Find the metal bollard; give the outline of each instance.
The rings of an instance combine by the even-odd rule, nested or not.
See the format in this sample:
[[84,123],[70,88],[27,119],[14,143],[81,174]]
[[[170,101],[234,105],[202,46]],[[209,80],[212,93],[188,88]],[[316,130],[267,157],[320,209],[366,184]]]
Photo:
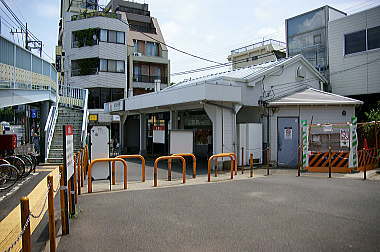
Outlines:
[[68,212],[66,208],[67,196],[66,191],[67,193],[67,189],[63,188],[65,187],[64,183],[65,176],[63,175],[64,171],[63,165],[60,165],[60,172],[62,175],[61,174],[60,185],[60,200],[61,214],[62,232],[63,235],[67,235],[69,233],[68,222],[68,217],[67,212]]
[[365,181],[367,176],[366,171],[367,173],[366,165],[364,165],[364,179]]
[[170,158],[168,161],[168,181],[171,181],[172,173],[172,161]]
[[330,166],[332,165],[331,158],[332,158],[331,155],[332,157],[331,152],[331,146],[329,146],[329,178],[331,178],[331,171],[332,167]]
[[253,171],[254,173],[253,168],[253,153],[250,153],[250,177],[253,177]]
[[53,176],[51,175],[50,174],[47,178],[47,185],[49,189],[48,194],[48,206],[49,226],[49,231],[50,247],[50,251],[52,252],[56,251],[56,241],[55,237],[56,237],[55,231],[55,227],[54,208],[54,203],[53,180]]
[[216,159],[214,162],[214,167],[215,177],[218,177],[218,162]]
[[242,147],[242,151],[241,158],[242,162],[241,171],[243,175],[244,173],[244,147]]
[[29,216],[30,212],[29,205],[29,201],[28,197],[23,197],[20,199],[21,207],[21,225],[22,229],[26,224],[26,227],[22,235],[22,251],[26,252],[30,252],[31,250],[31,240],[30,221]]

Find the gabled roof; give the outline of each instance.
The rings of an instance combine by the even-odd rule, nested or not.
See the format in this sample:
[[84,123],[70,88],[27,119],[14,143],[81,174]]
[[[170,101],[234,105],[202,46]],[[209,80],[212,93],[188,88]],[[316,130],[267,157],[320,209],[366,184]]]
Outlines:
[[280,98],[275,99],[268,102],[269,106],[273,106],[296,105],[356,105],[363,104],[363,102],[359,100],[354,99],[338,95],[322,91],[312,88],[307,88],[285,96]]
[[276,60],[261,64],[246,67],[219,73],[209,75],[178,83],[165,89],[170,89],[178,87],[182,87],[186,85],[195,85],[198,83],[202,83],[220,80],[232,80],[242,82],[249,82],[258,78],[266,74],[280,70],[279,66],[282,66],[294,63],[295,62],[300,61],[312,72],[325,83],[327,82],[325,78],[300,54],[295,56]]

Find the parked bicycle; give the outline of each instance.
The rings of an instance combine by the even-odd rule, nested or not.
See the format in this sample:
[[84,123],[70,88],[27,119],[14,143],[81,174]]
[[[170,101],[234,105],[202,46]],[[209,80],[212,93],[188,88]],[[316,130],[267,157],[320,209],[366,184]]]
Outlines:
[[14,166],[10,164],[5,160],[0,160],[0,170],[0,191],[5,190],[10,188],[15,184],[19,177],[19,173],[17,168]]

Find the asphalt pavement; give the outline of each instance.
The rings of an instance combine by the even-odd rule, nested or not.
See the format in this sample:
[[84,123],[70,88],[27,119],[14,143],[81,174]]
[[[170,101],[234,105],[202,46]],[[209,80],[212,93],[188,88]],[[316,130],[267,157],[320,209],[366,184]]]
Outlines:
[[364,251],[377,251],[380,246],[379,234],[380,230],[380,182],[345,179],[332,179],[316,177],[299,177],[283,175],[273,175],[268,177],[195,185],[170,187],[146,190],[129,190],[81,195],[79,199],[79,217],[71,222],[70,235],[63,236],[58,246],[58,251],[273,251],[339,251],[343,250]]

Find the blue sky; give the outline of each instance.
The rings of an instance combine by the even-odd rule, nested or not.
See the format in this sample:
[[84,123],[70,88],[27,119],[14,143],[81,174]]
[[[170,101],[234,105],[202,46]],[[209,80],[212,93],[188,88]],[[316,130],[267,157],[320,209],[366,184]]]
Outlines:
[[[220,62],[226,62],[230,50],[262,40],[272,38],[284,41],[285,35],[285,19],[328,4],[349,14],[379,5],[380,0],[334,0],[330,1],[312,0],[290,0],[286,1],[274,0],[257,1],[253,0],[236,0],[232,1],[224,0],[140,0],[136,2],[147,2],[152,16],[158,18],[163,34],[167,43],[180,49]],[[5,0],[22,21],[27,21],[30,29],[36,36],[44,42],[44,50],[52,58],[57,40],[60,0]],[[169,57],[171,61],[171,73],[178,72],[211,65],[209,63],[198,60],[169,49]],[[3,21],[2,35],[10,38],[8,24]],[[179,81],[190,76],[173,77],[171,81]],[[192,78],[210,73],[210,71],[191,75]],[[1,19],[7,19],[4,12],[0,10]],[[105,4],[109,0],[100,0],[100,4]],[[4,6],[0,2],[0,8],[4,10]]]

